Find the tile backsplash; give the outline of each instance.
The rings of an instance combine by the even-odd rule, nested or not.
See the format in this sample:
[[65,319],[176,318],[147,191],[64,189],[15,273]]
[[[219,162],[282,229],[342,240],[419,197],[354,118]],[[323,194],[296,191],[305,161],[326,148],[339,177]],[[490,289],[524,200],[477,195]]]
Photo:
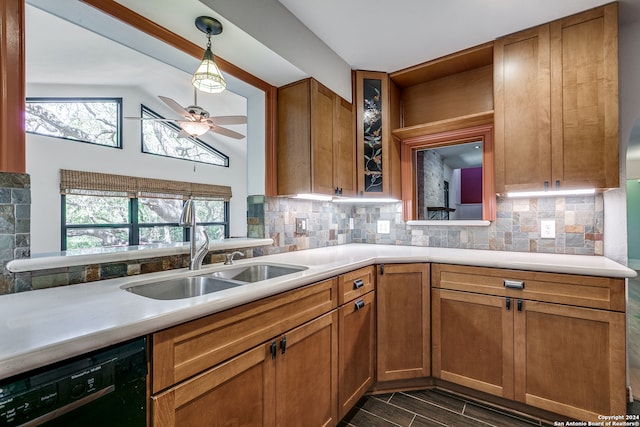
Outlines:
[[[252,196],[248,198],[247,220],[249,237],[271,237],[274,242],[272,246],[242,249],[248,257],[352,243],[368,243],[415,246],[594,255],[603,255],[604,208],[602,195],[523,199],[498,198],[497,203],[497,219],[487,226],[410,225],[402,220],[402,203],[368,204],[354,204],[311,201],[278,197]],[[5,271],[0,284],[0,294],[73,284],[186,267],[188,263],[188,255],[151,258],[12,274]],[[5,256],[10,259],[28,256],[28,181],[20,180],[16,183],[0,188],[0,207],[5,206],[2,216],[0,235],[11,240],[11,244],[5,245],[12,251]],[[540,220],[555,220],[555,239],[543,239],[540,235]],[[205,263],[222,262],[224,250],[209,253]],[[389,233],[377,233],[378,220],[389,221]],[[305,230],[296,230],[296,219],[303,219],[306,223]]]
[[[503,198],[497,199],[497,219],[488,226],[414,225],[410,225],[402,220],[401,203],[373,204],[349,204],[300,200],[287,198],[258,196],[250,197],[248,205],[250,232],[256,233],[248,237],[268,237],[274,240],[273,246],[265,249],[265,253],[276,253],[350,243],[370,243],[455,248],[593,255],[603,255],[604,209],[602,194],[595,195],[548,198],[515,199]],[[540,220],[555,220],[555,238],[540,238]],[[306,233],[296,233],[295,218],[306,218],[308,226]],[[390,233],[377,233],[377,220],[386,220],[390,222]],[[354,227],[349,227],[351,219]]]

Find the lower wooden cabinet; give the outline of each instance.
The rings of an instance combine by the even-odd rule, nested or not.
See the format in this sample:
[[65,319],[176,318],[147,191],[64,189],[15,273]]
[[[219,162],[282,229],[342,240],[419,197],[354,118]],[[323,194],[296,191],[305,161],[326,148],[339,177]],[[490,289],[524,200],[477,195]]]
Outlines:
[[376,289],[377,309],[377,381],[387,381],[426,377],[430,375],[431,358],[430,347],[430,264],[420,264],[386,264],[378,266]]
[[[620,307],[619,299],[623,298],[624,280],[611,279],[457,266],[434,265],[432,300],[433,329],[432,333],[433,375],[441,379],[583,421],[598,421],[598,415],[626,414],[625,335],[625,312],[531,300],[522,297],[527,292],[536,294],[539,298],[553,300],[555,291],[563,301],[570,293],[571,287],[582,288],[582,297],[590,294],[590,305]],[[489,292],[496,280],[501,281],[500,287],[493,287],[493,292],[504,295],[491,295],[467,291],[475,287]],[[501,283],[515,276],[519,279],[507,284],[523,289],[511,289]],[[463,291],[441,288],[444,286],[467,289]]]
[[513,341],[512,312],[506,310],[504,298],[499,297],[440,289],[432,289],[432,326],[433,376],[480,391],[507,398],[513,399]]
[[336,403],[337,399],[338,341],[338,316],[336,310],[332,312],[289,332],[276,341],[276,351],[272,363],[275,367],[273,381],[275,385],[275,426],[281,427],[292,426],[333,426],[338,424]]
[[191,427],[208,426],[332,426],[337,424],[337,346],[338,316],[335,310],[290,331],[272,341],[257,347],[188,380],[152,398],[153,426],[187,426]]
[[153,426],[227,426],[231,425],[244,426],[273,426],[275,414],[275,391],[273,385],[273,364],[270,355],[263,346],[259,346],[174,387],[158,395],[152,397],[151,404]]
[[374,380],[375,368],[374,362],[375,358],[375,293],[371,291],[360,297],[344,304],[339,309],[339,372],[338,415],[341,420],[349,411],[373,384]]

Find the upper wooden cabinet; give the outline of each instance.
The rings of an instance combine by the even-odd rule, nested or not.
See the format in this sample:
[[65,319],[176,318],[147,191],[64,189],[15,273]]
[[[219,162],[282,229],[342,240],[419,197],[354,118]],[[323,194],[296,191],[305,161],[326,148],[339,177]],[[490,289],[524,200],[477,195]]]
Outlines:
[[306,79],[278,89],[278,195],[288,195],[306,193],[352,196],[356,194],[355,179],[355,136],[352,105],[313,79]]
[[398,88],[385,72],[356,71],[355,76],[356,132],[357,158],[357,184],[358,194],[365,197],[388,197],[400,199],[401,195],[400,164],[400,144],[392,139],[391,130],[400,126],[400,93]]
[[603,189],[619,187],[618,140],[618,91],[617,4],[613,3],[499,39],[494,43],[494,82],[496,189],[498,193],[527,190],[592,188]]

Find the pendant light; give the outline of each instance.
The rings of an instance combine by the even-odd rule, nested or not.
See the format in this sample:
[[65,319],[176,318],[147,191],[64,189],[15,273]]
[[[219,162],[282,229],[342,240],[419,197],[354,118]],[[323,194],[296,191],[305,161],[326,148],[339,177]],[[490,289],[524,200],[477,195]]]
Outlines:
[[198,90],[209,93],[219,93],[225,90],[226,86],[226,82],[214,60],[214,56],[211,50],[211,36],[222,33],[222,24],[214,18],[206,16],[201,16],[195,19],[195,26],[207,35],[207,46],[201,63],[195,72],[192,79],[192,84]]

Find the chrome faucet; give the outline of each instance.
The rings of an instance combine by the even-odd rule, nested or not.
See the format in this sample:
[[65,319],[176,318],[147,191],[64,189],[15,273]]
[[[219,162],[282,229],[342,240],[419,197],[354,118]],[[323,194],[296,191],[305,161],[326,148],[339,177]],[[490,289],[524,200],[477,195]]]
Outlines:
[[243,253],[239,251],[233,251],[235,252],[225,254],[225,260],[224,265],[232,265],[234,256],[237,255],[244,257],[244,253]]
[[199,249],[197,248],[196,239],[196,215],[194,201],[193,199],[188,199],[185,203],[180,219],[179,225],[185,228],[190,228],[190,257],[189,270],[198,270],[201,268],[204,257],[208,254],[209,239],[205,229],[201,230],[205,237],[205,241]]

